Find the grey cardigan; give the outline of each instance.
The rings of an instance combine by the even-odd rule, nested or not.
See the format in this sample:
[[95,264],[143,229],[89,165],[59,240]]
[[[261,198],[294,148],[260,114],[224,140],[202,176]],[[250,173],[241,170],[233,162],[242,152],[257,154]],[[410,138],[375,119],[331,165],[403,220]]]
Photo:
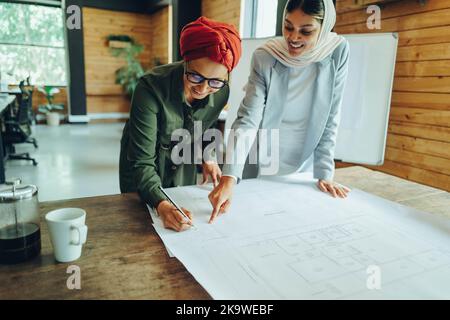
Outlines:
[[[340,116],[340,109],[348,71],[349,45],[346,39],[325,59],[317,63],[317,76],[314,87],[314,99],[301,158],[296,160],[299,168],[304,162],[313,157],[314,179],[332,180],[334,175],[334,152]],[[239,107],[236,119],[231,128],[244,130],[249,129],[276,129],[280,127],[287,94],[290,68],[285,66],[263,49],[257,49],[252,55],[251,69],[246,89],[246,94]],[[259,164],[250,165],[247,158],[247,164],[225,163],[222,171],[224,175],[233,175],[239,179],[257,177],[259,173]],[[239,139],[239,134],[236,134],[236,139]]]

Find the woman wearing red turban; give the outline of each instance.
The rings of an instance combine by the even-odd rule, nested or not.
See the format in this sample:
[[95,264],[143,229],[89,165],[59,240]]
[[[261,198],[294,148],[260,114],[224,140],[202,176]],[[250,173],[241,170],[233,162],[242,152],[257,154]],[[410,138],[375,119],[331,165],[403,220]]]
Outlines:
[[[241,55],[241,41],[238,33],[233,26],[201,17],[183,28],[180,39],[180,49],[183,61],[156,67],[140,79],[133,94],[129,119],[125,126],[121,142],[120,163],[120,184],[121,192],[138,192],[142,200],[155,208],[163,221],[165,227],[180,231],[188,229],[191,222],[186,220],[166,198],[159,188],[196,184],[197,168],[193,160],[179,164],[177,161],[172,161],[172,150],[176,145],[171,138],[174,131],[178,129],[188,130],[191,136],[194,136],[194,122],[202,121],[202,133],[215,124],[221,111],[227,102],[229,94],[228,81],[230,72],[237,64]],[[220,178],[221,172],[217,164],[212,162],[202,162],[204,183],[210,175],[215,184]],[[191,213],[185,209],[183,210],[192,218]]]

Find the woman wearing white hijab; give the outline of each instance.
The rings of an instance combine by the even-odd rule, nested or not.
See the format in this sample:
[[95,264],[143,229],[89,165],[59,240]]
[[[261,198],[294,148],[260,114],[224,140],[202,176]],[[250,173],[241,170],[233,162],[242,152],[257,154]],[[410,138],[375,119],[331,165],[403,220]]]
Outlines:
[[233,187],[243,177],[256,177],[262,173],[261,154],[256,165],[243,165],[250,149],[240,149],[239,139],[252,135],[253,142],[257,129],[279,129],[279,159],[277,176],[302,171],[308,171],[308,167],[312,167],[319,190],[330,193],[334,197],[345,198],[350,190],[333,182],[334,170],[334,151],[339,121],[340,109],[348,68],[349,44],[344,38],[331,31],[335,23],[336,13],[332,0],[289,0],[286,5],[283,18],[283,36],[270,40],[253,53],[251,71],[246,88],[246,94],[238,111],[237,118],[233,124],[234,134],[233,149],[228,151],[227,159],[233,159],[234,163],[225,163],[220,182],[209,195],[213,210],[210,221],[211,223],[218,214],[226,212],[230,204]]

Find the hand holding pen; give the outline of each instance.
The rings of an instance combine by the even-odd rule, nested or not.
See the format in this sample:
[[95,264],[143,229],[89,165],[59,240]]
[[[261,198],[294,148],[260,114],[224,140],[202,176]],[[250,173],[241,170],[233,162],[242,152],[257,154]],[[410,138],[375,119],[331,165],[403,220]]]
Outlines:
[[157,205],[156,209],[162,220],[165,228],[172,229],[176,231],[183,231],[188,229],[194,226],[192,221],[193,217],[190,211],[177,205],[173,200],[166,192],[165,190],[159,187],[161,191],[165,196],[167,200],[163,200]]

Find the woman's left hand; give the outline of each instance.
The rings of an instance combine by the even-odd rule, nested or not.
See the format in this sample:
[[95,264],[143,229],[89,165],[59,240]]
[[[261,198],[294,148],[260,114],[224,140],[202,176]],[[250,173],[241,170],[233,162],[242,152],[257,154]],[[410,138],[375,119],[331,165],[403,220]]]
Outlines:
[[338,197],[342,198],[346,198],[348,193],[350,192],[350,189],[346,187],[336,183],[332,181],[328,181],[320,179],[318,181],[318,186],[320,190],[326,193],[330,193],[334,198]]
[[202,164],[202,170],[203,178],[202,185],[207,183],[210,176],[214,186],[215,188],[220,180],[222,173],[220,168],[217,163],[211,161],[207,161]]

